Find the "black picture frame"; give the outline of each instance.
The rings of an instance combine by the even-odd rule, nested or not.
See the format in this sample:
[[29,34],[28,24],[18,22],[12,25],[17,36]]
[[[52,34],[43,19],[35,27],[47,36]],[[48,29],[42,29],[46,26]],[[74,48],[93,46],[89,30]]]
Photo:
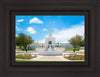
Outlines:
[[[99,19],[100,17],[99,12],[100,14],[100,1],[98,0],[94,1],[90,0],[79,0],[81,1],[75,0],[77,1],[69,0],[62,0],[55,1],[57,0],[52,0],[34,1],[36,0],[24,1],[20,0],[20,2],[15,0],[1,0],[0,3],[0,25],[1,23],[0,30],[0,43],[1,41],[0,48],[0,77],[23,77],[21,76],[28,77],[26,76],[33,77],[52,77],[50,76],[57,77],[62,77],[66,76],[73,77],[100,77],[100,73],[99,75],[100,69],[100,59],[99,61],[100,55],[99,57],[100,51],[99,53],[100,47],[100,40],[99,29],[100,29],[99,25],[100,25]],[[16,63],[15,61],[14,63],[14,56],[12,56],[14,52],[13,51],[15,50],[14,43],[15,33],[14,26],[11,26],[14,24],[13,15],[15,11],[20,11],[20,14],[24,12],[24,13],[27,12],[31,13],[34,12],[55,12],[69,12],[70,14],[75,12],[77,14],[86,12],[86,28],[85,26],[86,32],[85,31],[86,41],[86,50],[89,50],[87,54],[86,52],[87,58],[85,64],[74,63],[70,63],[66,65],[65,63],[51,63],[51,62],[46,64],[42,63],[38,65],[33,63],[23,63],[17,62],[17,66]]]
[[[62,11],[64,10],[47,11],[41,11],[37,10],[39,11],[33,11],[35,12],[31,11],[24,10],[18,11],[19,10],[13,11],[14,10],[10,11],[10,18],[12,19],[8,19],[11,21],[8,21],[12,23],[10,23],[12,27],[13,28],[10,28],[11,35],[10,33],[11,36],[9,36],[13,39],[10,41],[11,43],[12,44],[10,50],[11,48],[10,52],[11,50],[10,54],[11,60],[10,61],[10,65],[15,66],[39,66],[37,65],[42,66],[46,65],[45,66],[47,65],[52,66],[50,65],[55,66],[60,66],[58,65],[62,66],[60,65],[67,66],[88,66],[89,64],[89,59],[88,61],[89,57],[89,54],[88,54],[90,50],[88,49],[89,47],[88,43],[89,39],[89,36],[86,35],[89,35],[89,29],[88,31],[89,23],[88,25],[89,19],[89,11],[86,10],[82,11],[76,10],[78,11],[66,10]],[[84,41],[86,41],[85,46],[85,51],[88,51],[86,52],[85,53],[85,62],[16,62],[15,59],[16,59],[15,56],[16,52],[15,51],[16,47],[15,42],[15,31],[16,33],[15,29],[16,25],[15,27],[15,16],[18,15],[64,15],[62,16],[67,15],[84,15],[85,17],[85,29],[84,33],[85,31],[85,36],[86,40]]]

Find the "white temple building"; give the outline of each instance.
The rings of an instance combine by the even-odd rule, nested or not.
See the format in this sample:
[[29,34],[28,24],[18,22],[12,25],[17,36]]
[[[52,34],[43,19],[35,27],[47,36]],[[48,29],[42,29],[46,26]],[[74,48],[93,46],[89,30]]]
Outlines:
[[55,43],[55,38],[52,36],[51,31],[51,25],[50,23],[49,34],[45,39],[45,47],[54,47]]
[[[56,40],[55,37],[52,36],[51,29],[51,25],[50,23],[49,32],[49,33],[47,37],[45,37],[45,43],[38,43],[36,47],[36,44],[35,47],[34,47],[39,55],[61,55],[65,49],[65,47],[61,47],[64,45],[65,46],[68,44],[61,44],[61,46],[60,47],[56,46],[59,45],[54,41]],[[43,47],[41,46],[39,45],[43,45]],[[33,46],[33,45],[32,44],[32,46]]]
[[40,47],[36,48],[36,52],[37,51],[39,55],[61,55],[65,49],[66,48],[60,48],[62,47],[57,48],[59,47],[54,47],[55,45],[55,38],[52,36],[51,31],[51,25],[50,23],[49,34],[45,39],[44,47]]
[[[74,47],[70,44],[68,43],[60,43],[60,47],[58,47],[58,43],[56,43],[56,38],[52,36],[51,29],[51,24],[50,22],[49,33],[47,37],[45,37],[45,42],[43,43],[31,44],[30,47],[32,49],[36,49],[36,51],[40,54],[62,54],[62,53],[65,49],[72,48]],[[42,46],[43,46],[43,47],[42,48]],[[50,48],[51,48],[51,49],[50,50]]]
[[[58,46],[58,43],[56,43],[56,38],[52,36],[51,29],[51,24],[50,22],[49,32],[47,37],[45,37],[45,42],[43,43],[36,43],[38,44],[33,43],[30,45],[30,49],[34,49],[38,48],[42,45],[46,48],[52,47],[53,48]],[[69,43],[60,43],[60,47],[63,48],[67,49],[72,48],[74,47]]]

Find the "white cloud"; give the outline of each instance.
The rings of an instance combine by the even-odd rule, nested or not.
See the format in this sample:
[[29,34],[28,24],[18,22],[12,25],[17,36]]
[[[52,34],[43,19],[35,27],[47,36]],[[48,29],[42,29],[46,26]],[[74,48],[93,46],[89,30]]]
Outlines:
[[43,31],[47,31],[49,29],[45,29],[44,27]]
[[20,31],[20,29],[17,29],[17,31]]
[[74,36],[78,34],[79,35],[83,36],[84,38],[84,25],[77,25],[73,27],[68,29],[59,30],[55,30],[55,31],[52,35],[56,38],[56,42],[68,43],[68,40]]
[[27,31],[32,34],[35,34],[36,32],[32,27],[28,27],[26,31]]
[[18,28],[16,25],[16,29],[17,31],[24,30],[22,28]]
[[31,24],[33,23],[38,24],[42,24],[44,22],[42,21],[36,17],[35,17],[28,22]]
[[[83,36],[83,38],[85,33],[84,32],[84,25],[82,24],[79,25],[73,25],[73,27],[71,28],[60,30],[55,29],[53,33],[52,34],[53,38],[54,36],[57,44],[57,42],[64,43],[68,43],[68,40],[74,36],[78,34],[79,35]],[[45,39],[42,40],[38,41],[41,42],[43,42],[43,44]],[[47,36],[46,34],[45,38]]]
[[45,43],[45,39],[41,40],[40,39],[39,43]]
[[19,20],[16,21],[18,22],[23,22],[24,20],[23,19],[19,19]]

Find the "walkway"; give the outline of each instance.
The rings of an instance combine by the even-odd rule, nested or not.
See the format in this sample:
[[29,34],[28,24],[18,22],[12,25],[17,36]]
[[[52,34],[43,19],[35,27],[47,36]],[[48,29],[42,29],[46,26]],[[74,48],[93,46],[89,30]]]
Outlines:
[[35,58],[30,60],[44,61],[70,61],[67,59],[63,58],[63,56],[41,56],[39,55]]

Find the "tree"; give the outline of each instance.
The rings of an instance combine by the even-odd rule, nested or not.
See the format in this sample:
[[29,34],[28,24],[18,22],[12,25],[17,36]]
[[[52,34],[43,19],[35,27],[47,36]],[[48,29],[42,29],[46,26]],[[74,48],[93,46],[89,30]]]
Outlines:
[[30,36],[28,36],[22,33],[20,33],[19,36],[16,37],[16,45],[19,46],[23,46],[25,49],[27,53],[27,46],[32,43],[33,43],[32,37]]
[[85,43],[85,40],[83,39],[80,44],[81,47],[84,47]]
[[74,47],[73,52],[75,52],[76,48],[79,47],[82,41],[82,36],[78,35],[77,35],[73,37],[69,40],[69,43]]

